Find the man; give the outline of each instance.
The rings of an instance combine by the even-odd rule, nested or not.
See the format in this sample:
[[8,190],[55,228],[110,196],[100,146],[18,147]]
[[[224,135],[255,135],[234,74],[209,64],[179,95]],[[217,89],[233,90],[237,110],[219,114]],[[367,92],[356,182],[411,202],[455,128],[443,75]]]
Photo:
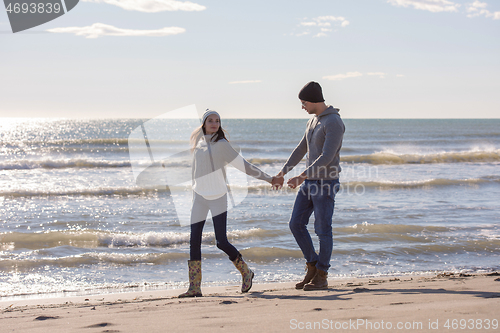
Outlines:
[[[339,154],[342,144],[345,127],[339,115],[339,110],[325,104],[321,87],[317,82],[309,82],[301,90],[298,96],[302,104],[302,108],[314,116],[308,122],[304,136],[272,183],[274,188],[280,188],[283,184],[283,177],[295,167],[307,152],[306,168],[302,173],[289,179],[287,183],[289,187],[294,188],[300,185],[293,208],[289,226],[306,260],[307,272],[303,281],[296,284],[296,289],[313,290],[328,289],[327,274],[333,247],[332,220],[334,209],[335,195],[339,187],[340,159]],[[314,228],[319,240],[320,249],[318,255],[315,251],[310,234],[307,229],[310,217],[313,212],[315,217]]]

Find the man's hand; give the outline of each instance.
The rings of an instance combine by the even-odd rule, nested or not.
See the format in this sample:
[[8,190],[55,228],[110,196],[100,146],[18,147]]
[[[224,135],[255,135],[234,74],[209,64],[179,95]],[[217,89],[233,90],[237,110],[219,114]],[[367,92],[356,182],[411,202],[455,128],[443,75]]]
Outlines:
[[273,189],[277,190],[281,188],[282,188],[284,182],[284,178],[282,174],[280,173],[274,177],[273,178],[271,184]]
[[302,184],[307,177],[306,176],[301,174],[301,175],[294,177],[290,178],[287,182],[287,185],[293,189],[294,189]]

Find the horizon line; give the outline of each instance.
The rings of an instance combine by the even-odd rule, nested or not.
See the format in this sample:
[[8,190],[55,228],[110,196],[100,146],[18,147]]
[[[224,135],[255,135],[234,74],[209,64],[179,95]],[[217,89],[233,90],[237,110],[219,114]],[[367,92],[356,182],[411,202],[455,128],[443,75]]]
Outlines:
[[[364,120],[499,120],[500,117],[478,117],[456,118],[449,118],[451,117],[443,118],[408,118],[386,117],[341,117],[342,119],[357,120],[355,119]],[[95,120],[118,119],[130,120],[135,119],[153,119],[157,117],[56,117],[48,117],[16,116],[0,116],[0,119],[60,119],[83,120]],[[286,118],[282,117],[278,118],[272,118],[268,117],[264,118],[232,117],[223,117],[223,119],[238,120],[244,119],[247,120],[281,120],[302,119],[306,120],[312,117],[296,117]],[[197,119],[195,118],[159,118],[162,119]]]

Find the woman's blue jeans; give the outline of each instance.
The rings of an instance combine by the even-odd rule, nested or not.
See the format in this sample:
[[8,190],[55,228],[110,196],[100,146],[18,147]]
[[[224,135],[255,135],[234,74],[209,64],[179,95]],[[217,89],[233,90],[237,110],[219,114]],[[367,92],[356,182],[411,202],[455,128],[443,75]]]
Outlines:
[[[339,189],[340,184],[338,179],[336,180],[305,180],[300,187],[294,204],[289,226],[291,231],[307,262],[317,262],[315,267],[321,270],[327,272],[330,266],[330,261],[333,248],[332,219],[334,210],[335,196]],[[307,229],[310,217],[313,212],[315,217],[314,226],[315,232],[319,239],[319,254],[316,253],[309,231]]]

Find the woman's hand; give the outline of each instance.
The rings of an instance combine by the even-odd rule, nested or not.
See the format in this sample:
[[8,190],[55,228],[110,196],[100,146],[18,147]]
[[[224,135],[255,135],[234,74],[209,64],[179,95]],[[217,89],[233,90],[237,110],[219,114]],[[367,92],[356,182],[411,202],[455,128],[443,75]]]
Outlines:
[[272,178],[272,180],[271,184],[273,189],[278,190],[281,188],[282,188],[284,182],[284,178],[282,174],[280,173]]

